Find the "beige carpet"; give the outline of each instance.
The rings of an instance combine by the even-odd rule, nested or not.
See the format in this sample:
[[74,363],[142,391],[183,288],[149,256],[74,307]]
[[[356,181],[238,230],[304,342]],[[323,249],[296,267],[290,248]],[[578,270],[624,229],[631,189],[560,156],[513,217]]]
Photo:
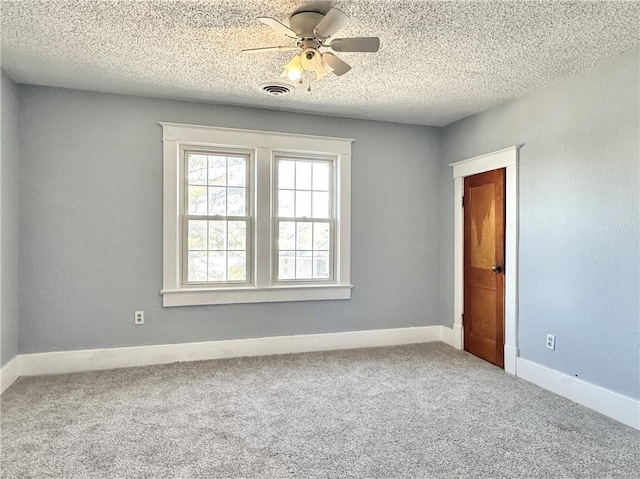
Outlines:
[[483,361],[439,343],[423,345],[198,362],[21,379],[2,395],[1,478],[511,478],[640,478],[640,432],[509,375]]

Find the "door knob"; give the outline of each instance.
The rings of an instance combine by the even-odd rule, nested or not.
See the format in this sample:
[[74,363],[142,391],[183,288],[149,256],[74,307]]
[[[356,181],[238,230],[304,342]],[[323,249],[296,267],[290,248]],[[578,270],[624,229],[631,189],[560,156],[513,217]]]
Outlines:
[[503,269],[500,263],[495,263],[491,268],[493,272],[498,273],[502,272],[502,268]]

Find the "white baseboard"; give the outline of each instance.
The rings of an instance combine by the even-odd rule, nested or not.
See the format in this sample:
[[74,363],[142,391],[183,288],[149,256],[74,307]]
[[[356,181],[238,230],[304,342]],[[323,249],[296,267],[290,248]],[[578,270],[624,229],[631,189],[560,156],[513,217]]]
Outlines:
[[18,375],[24,376],[65,373],[170,363],[181,361],[191,361],[252,356],[373,347],[441,341],[443,326],[432,326],[305,335],[257,338],[189,343],[101,349],[80,350],[27,354],[19,356]]
[[518,348],[505,344],[504,347],[504,368],[505,372],[513,375],[517,375],[517,366],[518,352]]
[[[450,328],[442,326],[441,335],[441,341],[457,349],[462,350],[464,349],[463,338],[463,324],[454,323],[453,328]],[[504,344],[504,371],[510,374],[516,375],[516,365],[518,353],[518,349],[516,347]]]
[[448,345],[458,349],[456,344],[455,329],[443,326],[440,326],[440,332],[439,341],[440,341]]
[[19,375],[19,356],[15,356],[6,364],[0,369],[0,395],[14,382],[18,379]]
[[640,430],[640,401],[573,377],[522,358],[517,358],[517,376],[596,411],[620,422]]

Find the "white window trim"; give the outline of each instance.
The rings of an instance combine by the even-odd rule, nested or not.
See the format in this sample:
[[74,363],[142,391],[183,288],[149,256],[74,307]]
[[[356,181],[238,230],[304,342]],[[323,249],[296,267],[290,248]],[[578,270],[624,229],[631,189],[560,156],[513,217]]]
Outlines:
[[[334,195],[336,180],[336,165],[332,158],[326,156],[296,155],[295,156],[281,152],[274,152],[273,171],[273,186],[274,198],[273,209],[277,208],[278,183],[277,176],[277,160],[290,158],[295,160],[312,161],[316,160],[325,161],[329,160],[332,164],[331,168],[330,189],[331,194],[330,217],[320,219],[320,221],[326,221],[330,222],[331,235],[330,239],[331,245],[330,278],[326,279],[306,280],[300,279],[286,280],[288,279],[274,279],[274,284],[281,286],[290,284],[297,285],[303,285],[334,284],[335,273],[337,263],[335,257],[335,218],[336,214],[335,193]],[[278,269],[277,258],[278,253],[277,248],[273,248],[273,267],[272,276],[276,278]],[[278,233],[276,226],[278,215],[274,213],[273,217],[274,221],[273,241],[277,241]]]
[[[215,148],[195,147],[192,145],[181,145],[179,149],[180,166],[180,170],[184,175],[185,181],[179,181],[179,195],[184,201],[184,207],[186,210],[187,198],[187,154],[190,152],[196,152],[210,154],[236,154],[245,157],[246,161],[246,181],[245,190],[251,190],[254,182],[252,176],[253,151],[247,150],[234,150],[227,148],[223,150]],[[248,193],[245,201],[246,211],[246,215],[242,215],[250,219],[246,221],[247,243],[247,276],[245,280],[241,281],[230,281],[226,283],[222,282],[218,285],[241,286],[245,286],[251,282],[253,271],[252,224],[250,220],[253,208],[252,193]],[[186,216],[192,216],[181,210],[181,222],[182,232],[179,246],[182,252],[181,259],[183,263],[187,260],[187,251],[184,245],[186,244],[188,235],[185,227],[187,223]],[[188,275],[186,269],[182,267],[181,283],[183,287],[195,288],[208,286],[211,283],[203,282],[192,282],[188,284]]]
[[[327,137],[160,122],[163,129],[163,287],[161,292],[164,307],[177,306],[292,301],[350,299],[352,286],[350,282],[351,184],[351,146],[353,139]],[[262,239],[253,241],[253,281],[251,285],[216,287],[183,287],[181,282],[180,205],[179,199],[180,183],[180,152],[182,147],[207,147],[252,150],[254,159],[255,194],[254,199],[254,238]],[[276,152],[298,155],[330,155],[335,157],[336,194],[335,243],[335,277],[333,283],[301,284],[275,284],[272,278],[273,223],[272,218],[272,165]]]

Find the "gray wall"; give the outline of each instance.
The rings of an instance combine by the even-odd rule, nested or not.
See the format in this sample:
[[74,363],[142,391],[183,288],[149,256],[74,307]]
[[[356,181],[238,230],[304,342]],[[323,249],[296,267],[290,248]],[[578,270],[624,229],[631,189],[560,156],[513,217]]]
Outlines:
[[[20,177],[20,353],[156,344],[432,325],[439,324],[439,262],[440,228],[439,193],[440,151],[438,130],[424,127],[306,115],[252,109],[92,93],[22,85],[21,93]],[[162,238],[162,152],[160,121],[179,122],[354,138],[352,176],[352,300],[172,308],[161,308]],[[145,327],[133,326],[133,311],[145,310]]]
[[[520,150],[519,337],[520,354],[524,358],[632,397],[640,398],[639,365],[640,318],[639,307],[640,276],[639,237],[639,133],[639,51],[633,50],[543,90],[448,126],[444,131],[442,167],[442,314],[447,325],[453,321],[452,272],[452,210],[453,198],[450,163],[513,145],[523,145]],[[556,352],[545,349],[546,332],[556,334]]]
[[[83,92],[19,85],[20,108],[19,235],[19,349],[21,353],[428,325],[453,323],[453,197],[449,163],[520,143],[520,356],[632,397],[639,398],[639,135],[638,50],[605,62],[570,79],[442,129]],[[162,234],[161,129],[157,121],[166,121],[357,138],[353,148],[352,277],[355,286],[351,301],[337,301],[174,308],[161,308]],[[5,252],[15,248],[17,219],[9,206],[17,201],[15,123],[16,99],[13,83],[3,81],[2,242],[2,363],[15,354],[16,317],[15,284],[15,255]],[[133,327],[133,310],[145,309],[146,326]],[[545,333],[557,334],[556,352],[544,349]]]
[[0,176],[1,180],[0,189],[0,367],[5,365],[11,359],[18,354],[18,198],[18,116],[19,106],[17,86],[4,71],[0,69],[0,108],[1,112],[0,125],[1,138],[0,159]]

